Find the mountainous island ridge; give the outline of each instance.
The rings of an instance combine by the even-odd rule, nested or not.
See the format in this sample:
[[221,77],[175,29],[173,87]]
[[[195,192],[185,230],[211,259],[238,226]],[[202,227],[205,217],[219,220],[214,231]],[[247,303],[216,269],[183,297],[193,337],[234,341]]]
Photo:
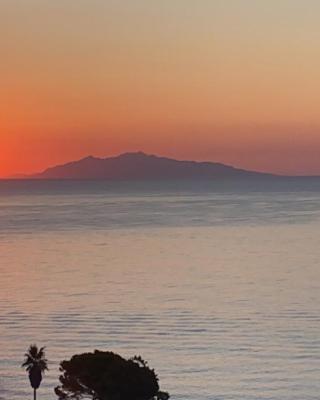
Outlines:
[[179,160],[160,156],[152,155],[140,151],[124,153],[113,157],[101,158],[90,156],[60,165],[50,167],[39,173],[28,175],[21,174],[10,177],[17,179],[61,179],[88,180],[92,179],[111,180],[158,180],[201,179],[238,178],[249,178],[272,177],[277,176],[270,173],[266,173],[247,170],[220,163],[208,161],[201,161]]

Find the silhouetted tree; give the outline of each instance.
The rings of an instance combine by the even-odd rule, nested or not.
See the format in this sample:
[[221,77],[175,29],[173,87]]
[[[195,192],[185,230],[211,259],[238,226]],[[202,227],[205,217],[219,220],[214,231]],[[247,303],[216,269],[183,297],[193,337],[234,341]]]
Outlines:
[[45,357],[44,347],[38,349],[37,345],[30,345],[29,349],[25,355],[25,360],[22,365],[28,373],[31,386],[34,390],[34,400],[36,400],[36,391],[39,387],[41,383],[42,379],[42,375],[48,368],[47,364],[48,364],[47,360]]
[[140,356],[129,359],[124,359],[119,355],[112,352],[105,352],[96,350],[92,353],[86,353],[78,355],[74,355],[70,360],[61,362],[60,366],[60,370],[63,374],[59,378],[61,385],[55,388],[55,392],[60,400],[90,398],[94,400],[150,400],[154,399],[165,400],[169,399],[169,394],[159,391],[158,379],[153,369],[150,369],[147,364]]

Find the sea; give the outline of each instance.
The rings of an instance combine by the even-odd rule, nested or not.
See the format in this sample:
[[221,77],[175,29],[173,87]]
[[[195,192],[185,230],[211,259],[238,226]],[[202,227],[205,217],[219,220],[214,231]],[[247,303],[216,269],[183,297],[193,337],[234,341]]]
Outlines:
[[161,388],[177,400],[319,400],[320,381],[320,178],[283,178],[265,180],[122,182],[88,181],[0,181],[0,400],[18,400],[32,398],[32,392],[26,372],[20,367],[29,344],[45,345],[49,366],[38,392],[38,400],[55,399],[54,388],[59,382],[59,363],[73,355],[97,349],[116,352],[125,357],[141,355],[158,374]]

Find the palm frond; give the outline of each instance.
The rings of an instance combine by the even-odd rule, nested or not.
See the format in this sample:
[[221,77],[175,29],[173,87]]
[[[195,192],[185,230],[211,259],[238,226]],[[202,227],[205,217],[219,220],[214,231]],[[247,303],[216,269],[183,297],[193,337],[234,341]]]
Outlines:
[[21,367],[25,367],[28,372],[34,368],[37,368],[43,372],[43,371],[48,370],[48,361],[45,357],[45,347],[40,347],[42,348],[38,349],[37,345],[33,344],[29,346],[29,348],[26,354],[25,352],[25,359]]

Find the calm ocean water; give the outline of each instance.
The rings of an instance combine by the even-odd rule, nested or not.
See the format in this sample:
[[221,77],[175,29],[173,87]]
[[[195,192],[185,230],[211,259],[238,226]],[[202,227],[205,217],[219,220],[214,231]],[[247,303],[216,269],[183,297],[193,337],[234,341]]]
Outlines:
[[0,182],[0,400],[30,399],[32,395],[26,374],[20,367],[26,348],[33,342],[47,347],[50,368],[39,391],[39,398],[45,400],[54,399],[53,387],[58,383],[58,363],[76,353],[96,349],[113,350],[125,356],[142,355],[159,374],[162,389],[170,392],[173,399],[216,400],[298,400],[319,399],[320,385],[320,244],[320,180],[313,179],[305,180],[294,179],[262,182],[140,183],[68,182]]

